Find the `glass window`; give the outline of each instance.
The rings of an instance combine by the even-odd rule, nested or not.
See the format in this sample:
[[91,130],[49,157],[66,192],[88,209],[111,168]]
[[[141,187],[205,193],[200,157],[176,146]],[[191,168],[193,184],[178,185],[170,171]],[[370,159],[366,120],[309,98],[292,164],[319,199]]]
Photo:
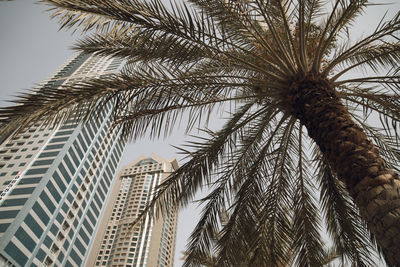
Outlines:
[[27,198],[18,198],[14,199],[7,199],[3,201],[2,206],[6,206],[4,207],[11,206],[20,206],[24,205],[24,204],[27,200]]
[[75,184],[74,184],[71,189],[75,194],[77,193],[78,189]]
[[55,134],[55,136],[60,136],[69,135],[73,133],[73,130],[70,130],[66,131],[60,131]]
[[57,259],[58,259],[59,262],[62,262],[64,258],[65,255],[64,254],[61,250],[60,252]]
[[102,191],[100,187],[97,189],[99,189],[98,192],[100,196],[101,199],[105,199],[105,196]]
[[26,173],[26,175],[31,175],[44,174],[47,170],[49,168],[39,168],[35,169],[29,169]]
[[90,204],[90,206],[95,214],[98,219],[99,213],[99,212],[97,208],[93,202]]
[[43,261],[46,254],[40,247],[37,253],[36,257],[39,261]]
[[90,167],[89,163],[86,161],[85,161],[84,165],[86,169],[89,169]]
[[22,227],[18,227],[20,228],[16,231],[15,236],[30,252],[34,252],[33,251],[36,245],[34,241],[26,232]]
[[86,244],[87,245],[88,245],[90,240],[89,238],[83,229],[82,227],[79,232],[79,234],[83,240]]
[[44,152],[39,155],[39,158],[52,157],[54,157],[58,155],[59,153],[59,151],[55,151],[53,152]]
[[53,224],[50,229],[50,231],[55,237],[57,234],[59,229],[58,228],[55,224]]
[[38,160],[33,163],[33,166],[50,165],[54,160],[55,159],[50,159],[48,160]]
[[76,179],[76,183],[79,185],[81,185],[82,181],[82,179],[78,176]]
[[76,229],[78,225],[78,221],[76,218],[73,223],[73,224]]
[[76,141],[74,141],[73,145],[77,152],[81,160],[82,158],[83,160],[83,156],[84,156],[82,151]]
[[71,228],[71,229],[68,234],[69,238],[72,239],[74,234],[74,229]]
[[88,222],[86,218],[85,218],[83,222],[84,225],[87,230],[87,233],[88,231],[91,235],[93,233],[93,229]]
[[102,202],[99,198],[97,194],[97,192],[94,196],[94,198],[96,202],[99,207],[102,207]]
[[93,119],[90,123],[92,127],[94,132],[97,132],[97,128],[95,123]]
[[59,128],[60,130],[71,129],[76,127],[76,125],[66,125],[64,126],[63,126]]
[[28,257],[25,255],[23,253],[20,249],[11,242],[10,241],[6,247],[5,247],[4,251],[13,258],[16,262],[22,266],[25,266],[28,260]]
[[103,190],[106,192],[108,191],[106,186],[104,182],[104,178],[100,180],[100,184]]
[[91,143],[91,141],[88,135],[87,134],[86,130],[84,129],[83,128],[82,132],[85,139],[88,145],[89,144]]
[[71,180],[71,178],[64,166],[62,162],[61,164],[60,162],[59,169],[61,173],[61,174],[66,181],[68,185]]
[[80,144],[82,147],[85,152],[87,150],[87,146],[84,141],[81,134],[78,135],[78,139],[80,143]]
[[40,205],[36,202],[33,206],[33,210],[40,219],[45,225],[49,222],[50,218],[49,217]]
[[65,162],[72,175],[75,173],[75,168],[72,164],[68,156],[66,155],[64,158],[64,162]]
[[82,262],[82,260],[79,256],[75,251],[73,248],[70,253],[70,255],[73,261],[79,265],[80,266]]
[[[91,138],[92,140],[94,138],[94,134],[90,126],[89,125],[88,123],[87,126],[88,127],[86,127],[88,131]],[[88,142],[89,144],[89,141]]]
[[42,177],[35,177],[33,178],[23,178],[21,179],[19,184],[21,185],[24,184],[35,184],[39,183]]
[[95,224],[96,226],[96,220],[91,211],[90,212],[90,208],[87,212],[87,215],[90,220],[94,226]]
[[85,208],[87,203],[86,200],[84,200],[81,205],[84,209]]
[[58,144],[56,145],[48,145],[43,149],[45,150],[60,149],[65,145],[63,144]]
[[11,223],[3,223],[1,224],[0,225],[0,233],[2,233],[6,231],[10,224]]
[[10,195],[19,195],[30,194],[34,191],[35,187],[28,187],[24,188],[15,188],[11,191]]
[[52,243],[53,243],[52,239],[48,236],[45,237],[47,238],[45,238],[43,243],[44,243],[47,248],[50,248]]
[[65,203],[63,203],[62,208],[62,209],[66,214],[69,208],[67,204]]
[[73,197],[71,193],[70,192],[67,196],[67,200],[71,203],[72,203],[74,198]]
[[68,137],[62,137],[58,138],[55,138],[51,139],[49,143],[52,143],[65,142],[70,138]]
[[66,187],[60,176],[59,176],[57,172],[54,172],[53,175],[53,179],[61,190],[61,192],[65,192],[66,188]]
[[75,153],[72,148],[73,147],[71,147],[68,152],[69,152],[69,154],[74,162],[76,166],[79,166],[79,162],[80,163]]
[[70,244],[68,240],[66,239],[63,246],[66,251],[68,250]]
[[57,217],[56,218],[57,222],[58,221],[61,225],[62,223],[64,219],[64,218],[61,213],[58,213]]
[[81,243],[79,239],[76,239],[75,244],[75,245],[79,251],[80,251],[82,255],[85,255],[86,250],[82,243]]
[[28,154],[28,156],[27,154],[25,158],[31,158],[32,156],[32,154]]
[[60,201],[61,197],[57,190],[56,189],[51,181],[49,181],[46,186],[49,191],[54,198],[57,202],[58,203]]
[[40,195],[40,198],[48,209],[49,209],[50,212],[53,213],[55,209],[55,206],[50,199],[47,194],[43,191]]

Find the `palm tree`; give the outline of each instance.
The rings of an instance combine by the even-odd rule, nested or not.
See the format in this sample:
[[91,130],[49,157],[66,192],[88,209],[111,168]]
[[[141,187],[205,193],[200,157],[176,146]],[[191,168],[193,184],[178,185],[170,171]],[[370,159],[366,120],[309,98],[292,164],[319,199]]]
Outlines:
[[[187,115],[187,133],[196,126],[204,129],[204,135],[188,143],[182,151],[187,154],[188,160],[162,184],[146,212],[156,216],[167,213],[170,205],[185,206],[200,188],[208,185],[209,195],[203,199],[204,207],[200,220],[192,235],[188,246],[189,258],[209,250],[213,233],[218,227],[218,208],[226,204],[232,214],[218,241],[218,266],[230,266],[248,254],[243,248],[250,248],[255,260],[273,266],[293,262],[300,266],[322,266],[324,257],[321,229],[326,230],[336,251],[357,266],[371,266],[368,231],[389,265],[400,265],[400,181],[398,175],[400,102],[399,89],[400,46],[399,42],[400,12],[390,19],[383,18],[369,35],[354,42],[350,42],[351,26],[370,4],[365,0],[259,0],[191,0],[187,3],[164,3],[159,0],[43,0],[52,6],[53,16],[58,18],[62,28],[76,28],[90,33],[74,47],[79,51],[126,58],[128,64],[121,74],[90,80],[68,87],[44,89],[21,97],[16,106],[1,109],[4,136],[18,127],[27,127],[39,119],[44,123],[59,122],[75,112],[82,120],[94,115],[107,103],[113,103],[116,128],[120,126],[124,135],[133,139],[146,135],[154,137],[170,133],[183,113]],[[216,109],[225,111],[222,127],[216,131],[208,130],[207,124]],[[186,266],[197,266],[187,261]]]
[[[222,236],[221,232],[223,228],[229,221],[230,215],[223,207],[219,214],[220,226],[217,232],[212,233],[211,238],[211,245],[209,251],[204,251],[199,254],[194,254],[190,251],[184,251],[183,254],[184,255],[183,260],[187,260],[187,263],[194,264],[204,267],[218,267],[218,255],[215,254],[214,251],[218,251],[218,241]],[[247,254],[245,257],[238,259],[238,261],[231,265],[236,267],[255,266],[261,267],[263,266],[267,266],[271,265],[262,261],[257,261],[256,253],[254,253],[250,247],[246,247],[246,243],[240,245],[241,248],[246,248]],[[330,265],[335,259],[344,260],[339,253],[335,252],[334,249],[326,248],[323,255],[324,258],[322,266],[332,266]],[[294,258],[292,254],[295,251],[288,249],[286,252],[289,254],[284,257]],[[291,262],[287,262],[286,265],[274,265],[278,267],[292,266]],[[347,266],[350,264],[346,262],[342,262],[340,266]],[[334,266],[338,266],[337,264]]]

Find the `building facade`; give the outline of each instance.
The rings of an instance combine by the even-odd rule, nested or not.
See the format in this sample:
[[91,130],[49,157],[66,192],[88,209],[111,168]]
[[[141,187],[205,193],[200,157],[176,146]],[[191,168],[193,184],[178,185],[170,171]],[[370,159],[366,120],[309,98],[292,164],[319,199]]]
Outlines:
[[[83,124],[76,124],[72,118],[58,127],[43,128],[38,124],[5,141],[0,147],[0,266],[83,266],[87,260],[88,252],[99,224],[99,219],[104,211],[105,206],[123,150],[124,144],[118,131],[111,131],[110,115],[111,111],[111,103],[97,117]],[[66,83],[75,82],[87,77],[98,77],[119,71],[123,64],[121,60],[85,54],[76,54],[48,79],[39,86],[58,86]]]
[[174,262],[175,245],[177,221],[177,213],[174,209],[170,209],[169,215],[155,220],[146,218],[143,224],[135,228],[131,228],[131,224],[143,210],[158,185],[174,170],[178,168],[176,160],[165,160],[153,154],[150,158],[142,156],[123,169],[120,173],[112,192],[98,232],[88,259],[87,266],[113,266],[152,267],[172,267]]

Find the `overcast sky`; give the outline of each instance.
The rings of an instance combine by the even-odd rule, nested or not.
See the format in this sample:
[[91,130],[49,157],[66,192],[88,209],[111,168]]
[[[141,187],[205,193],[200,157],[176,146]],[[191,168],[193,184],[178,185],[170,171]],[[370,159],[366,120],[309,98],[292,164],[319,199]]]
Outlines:
[[[9,105],[5,100],[10,100],[16,93],[33,87],[51,74],[63,63],[74,53],[69,49],[78,36],[65,31],[58,31],[57,21],[49,19],[49,14],[44,12],[45,6],[34,4],[34,0],[16,0],[14,1],[0,1],[0,106]],[[121,167],[126,165],[142,154],[149,155],[153,152],[164,158],[180,158],[170,144],[178,145],[183,143],[183,135],[179,133],[166,140],[137,142],[128,146],[123,157]],[[193,205],[188,208],[181,211],[178,226],[178,236],[176,248],[175,267],[181,267],[180,253],[184,248],[186,240],[198,217]],[[372,30],[383,13],[389,7],[375,7],[373,12],[367,13],[361,20],[356,23],[356,30],[352,37],[359,35],[363,32]],[[390,13],[400,10],[400,0],[393,0],[394,4],[390,5]]]

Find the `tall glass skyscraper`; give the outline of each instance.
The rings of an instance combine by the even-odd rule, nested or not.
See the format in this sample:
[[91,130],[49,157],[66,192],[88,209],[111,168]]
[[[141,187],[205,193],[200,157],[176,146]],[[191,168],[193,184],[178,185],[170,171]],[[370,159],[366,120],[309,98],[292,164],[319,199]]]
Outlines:
[[172,267],[174,262],[175,245],[177,222],[177,213],[175,209],[171,208],[168,216],[154,220],[147,217],[141,225],[133,229],[131,228],[131,224],[137,217],[140,212],[144,209],[146,204],[150,199],[156,188],[171,172],[178,168],[177,160],[165,160],[153,154],[151,157],[141,157],[135,160],[121,171],[112,192],[98,232],[88,259],[87,266],[113,266],[152,267]]
[[[117,131],[109,132],[111,125],[110,118],[111,104],[96,117],[83,125],[74,123],[73,118],[59,127],[45,128],[36,125],[5,141],[0,148],[0,266],[83,266],[88,257],[88,249],[91,245],[107,200],[122,153],[124,144]],[[87,77],[99,77],[119,71],[123,64],[122,60],[85,54],[77,54],[67,62],[40,86],[58,86],[65,83],[74,82]]]

